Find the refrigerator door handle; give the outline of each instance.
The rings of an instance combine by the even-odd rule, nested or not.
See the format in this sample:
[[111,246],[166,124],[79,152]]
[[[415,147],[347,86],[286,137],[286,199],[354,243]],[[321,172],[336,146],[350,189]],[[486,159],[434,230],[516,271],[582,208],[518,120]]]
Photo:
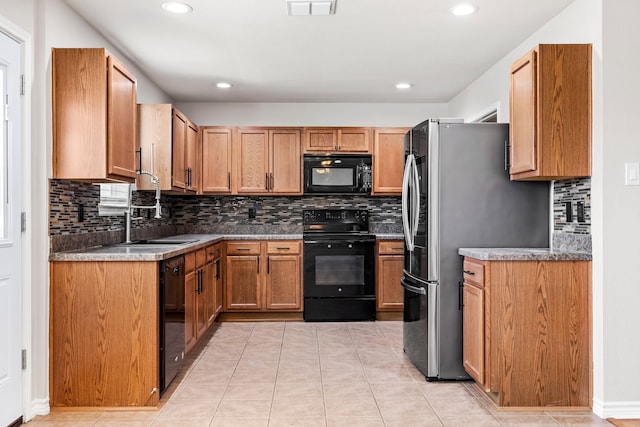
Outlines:
[[413,196],[412,203],[413,208],[411,228],[412,238],[415,246],[415,237],[417,233],[420,211],[420,182],[419,180],[417,163],[414,155],[412,158],[412,168],[413,172],[412,177],[413,177],[412,196]]
[[408,203],[410,195],[409,194],[409,182],[411,175],[411,171],[413,158],[413,154],[409,154],[406,160],[403,176],[402,193],[402,222],[406,247],[410,251],[414,250],[412,230],[411,229],[411,224],[409,220]]
[[401,278],[401,286],[411,292],[423,295],[427,295],[427,291],[424,288],[420,287],[416,287],[408,284],[404,279],[405,278]]

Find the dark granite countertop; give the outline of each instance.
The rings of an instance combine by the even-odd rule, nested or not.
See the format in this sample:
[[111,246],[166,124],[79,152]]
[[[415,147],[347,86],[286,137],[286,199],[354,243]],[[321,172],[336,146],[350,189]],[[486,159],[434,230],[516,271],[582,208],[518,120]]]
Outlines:
[[582,252],[561,250],[545,248],[459,248],[458,254],[482,260],[493,261],[588,261],[592,260],[592,254],[587,252]]

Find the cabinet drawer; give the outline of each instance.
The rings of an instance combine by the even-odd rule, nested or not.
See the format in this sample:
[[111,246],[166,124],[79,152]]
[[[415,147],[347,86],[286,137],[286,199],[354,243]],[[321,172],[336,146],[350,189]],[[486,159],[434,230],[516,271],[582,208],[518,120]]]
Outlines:
[[227,255],[260,255],[260,242],[228,242],[227,245]]
[[196,252],[198,251],[193,251],[186,254],[185,255],[185,273],[189,273],[195,270],[196,268]]
[[222,250],[222,246],[219,244],[215,244],[217,245],[213,245],[206,248],[206,261],[209,262],[221,257]]
[[477,287],[482,288],[484,287],[484,264],[477,260],[470,258],[465,258],[463,264],[463,273],[464,281],[470,284],[476,285]]
[[301,242],[297,241],[279,241],[275,242],[267,242],[267,254],[296,254],[300,253]]
[[403,241],[379,241],[378,244],[378,248],[379,254],[402,255],[404,254],[404,245]]

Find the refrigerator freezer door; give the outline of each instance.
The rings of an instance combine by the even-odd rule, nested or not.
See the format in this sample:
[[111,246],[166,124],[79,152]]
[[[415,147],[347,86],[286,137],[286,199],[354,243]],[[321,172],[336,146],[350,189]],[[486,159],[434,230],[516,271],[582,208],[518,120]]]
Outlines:
[[404,291],[403,347],[410,360],[425,377],[434,379],[439,376],[438,322],[437,310],[438,286],[434,283],[428,284],[415,281],[409,277],[405,276],[401,280]]

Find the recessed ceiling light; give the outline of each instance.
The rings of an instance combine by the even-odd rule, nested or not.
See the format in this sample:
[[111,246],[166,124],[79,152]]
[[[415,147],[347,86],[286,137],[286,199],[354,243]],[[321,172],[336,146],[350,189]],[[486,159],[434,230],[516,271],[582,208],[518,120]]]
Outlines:
[[231,87],[231,84],[226,82],[220,82],[216,84],[217,87],[223,89],[227,89]]
[[453,15],[460,16],[464,16],[472,14],[478,11],[478,7],[469,3],[461,3],[451,8],[450,11]]
[[180,13],[178,14],[187,13],[193,11],[193,8],[189,5],[185,3],[179,2],[166,2],[161,5],[164,10],[174,13]]
[[413,85],[409,83],[399,83],[394,86],[398,89],[400,89],[402,90],[411,88]]

